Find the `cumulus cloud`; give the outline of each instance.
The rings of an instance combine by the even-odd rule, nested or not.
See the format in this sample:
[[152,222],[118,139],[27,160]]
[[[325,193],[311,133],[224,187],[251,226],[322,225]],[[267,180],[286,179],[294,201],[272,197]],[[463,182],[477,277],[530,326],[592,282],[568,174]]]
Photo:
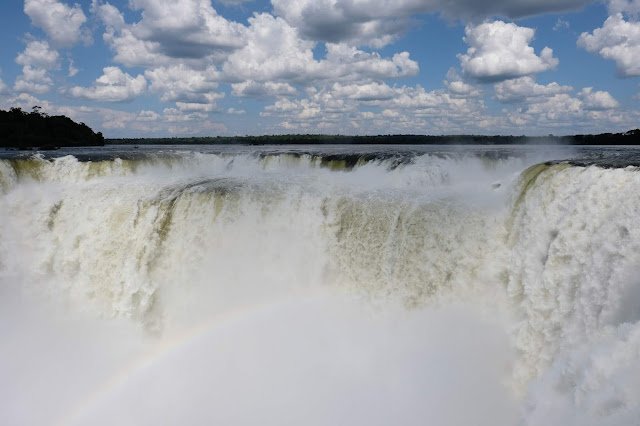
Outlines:
[[533,29],[499,21],[495,21],[476,25],[466,25],[464,41],[470,46],[466,53],[458,55],[462,69],[466,75],[482,81],[499,81],[534,74],[554,68],[558,65],[559,61],[553,57],[553,50],[548,47],[543,48],[539,56],[529,44],[533,39],[535,33]]
[[224,93],[218,92],[219,71],[213,66],[209,66],[203,69],[193,69],[183,64],[173,65],[173,66],[154,68],[145,72],[145,77],[150,81],[150,91],[160,96],[160,100],[167,102],[174,102],[177,109],[182,112],[199,113],[206,113],[218,110],[217,101],[224,97]]
[[160,117],[160,115],[154,111],[148,110],[142,110],[138,113],[137,120],[149,122],[158,121]]
[[14,86],[14,90],[18,92],[23,92],[35,94],[44,94],[50,90],[53,82],[47,70],[40,68],[36,68],[29,66],[24,66],[21,75],[17,77]]
[[92,0],[91,11],[106,27],[116,30],[122,29],[125,25],[124,17],[117,7],[114,6],[109,3],[102,2],[101,0]]
[[[324,59],[316,59],[313,52],[318,43],[303,38],[298,30],[283,19],[266,13],[256,13],[248,19],[247,26],[234,23],[219,16],[208,0],[153,1],[135,0],[130,4],[141,12],[138,22],[127,23],[123,14],[114,6],[101,0],[93,0],[91,11],[105,27],[103,38],[114,52],[114,61],[127,66],[140,66],[146,68],[144,75],[149,84],[150,92],[158,95],[161,101],[174,103],[172,110],[185,114],[205,114],[217,110],[217,102],[224,94],[217,92],[220,82],[230,83],[233,96],[258,98],[273,97],[291,97],[338,82],[343,88],[356,88],[362,92],[358,96],[366,96],[366,90],[385,87],[383,80],[417,75],[419,67],[406,51],[384,58],[378,52],[365,51],[346,43],[326,43]],[[87,97],[97,93],[94,89],[74,88],[68,93]],[[311,106],[303,110],[303,114],[312,115],[316,108]],[[121,90],[128,85],[119,83]],[[339,108],[340,99],[333,107]]]
[[158,42],[162,52],[168,56],[176,58],[201,58],[209,55],[213,49],[233,49],[242,46],[244,26],[230,21],[219,15],[212,6],[210,0],[130,0],[131,7],[142,12],[142,19],[134,28],[135,35],[142,40]]
[[570,28],[570,23],[567,21],[560,18],[558,18],[553,28],[554,31],[558,31],[569,30]]
[[390,59],[382,58],[377,52],[365,52],[349,45],[327,43],[326,48],[326,57],[322,60],[315,60],[313,53],[315,43],[300,38],[298,31],[282,19],[266,14],[258,14],[249,19],[250,26],[247,31],[247,44],[242,48],[232,53],[222,67],[226,80],[234,82],[250,81],[267,82],[309,83],[316,80],[392,78],[415,75],[419,70],[418,64],[411,59],[408,52],[397,53]]
[[344,98],[361,101],[374,101],[387,100],[393,98],[397,93],[385,83],[369,82],[370,83],[358,84],[348,84],[344,85],[336,82],[331,89],[332,93],[339,98]]
[[0,94],[2,94],[3,95],[8,93],[9,92],[8,88],[2,79],[0,77]]
[[282,19],[264,13],[255,15],[249,19],[250,26],[247,31],[246,45],[231,54],[223,67],[227,79],[239,81],[246,80],[264,81],[281,78],[292,79],[314,72],[318,64],[314,61],[312,49],[315,43],[300,39],[296,30],[290,26]]
[[104,3],[99,0],[93,0],[91,10],[98,20],[104,25],[105,29],[103,36],[104,42],[115,52],[114,61],[127,66],[157,66],[171,63],[170,58],[158,53],[159,49],[158,43],[150,42],[138,39],[133,33],[130,26],[126,24],[123,14],[114,6],[108,3]]
[[50,70],[58,66],[59,55],[57,51],[53,50],[47,41],[32,40],[27,43],[24,51],[18,54],[15,62],[22,66],[22,73],[16,80],[14,87],[16,91],[29,93],[42,94],[49,91],[53,83],[49,73]]
[[45,69],[51,69],[56,66],[59,58],[58,52],[52,49],[47,41],[32,40],[27,43],[25,50],[16,56],[16,63],[17,63],[23,66],[28,66],[37,67]]
[[539,129],[565,129],[570,133],[577,128],[594,129],[613,126],[618,127],[623,123],[630,126],[634,119],[633,114],[618,110],[619,103],[611,94],[605,91],[597,91],[590,87],[584,88],[574,95],[572,87],[553,82],[548,84],[539,84],[530,76],[499,82],[494,86],[496,100],[513,105],[502,111],[509,125]]
[[481,91],[476,87],[463,79],[453,67],[448,72],[444,84],[452,95],[463,96],[481,96]]
[[[608,92],[587,88],[576,92],[569,86],[536,83],[534,75],[559,65],[550,47],[537,51],[532,47],[535,30],[498,20],[481,23],[483,19],[494,16],[518,17],[577,8],[593,0],[312,0],[272,0],[273,13],[255,13],[242,24],[221,16],[213,5],[239,3],[243,0],[132,0],[111,4],[104,0],[91,0],[92,21],[102,23],[104,43],[112,50],[114,63],[89,87],[76,86],[62,91],[70,97],[109,102],[124,102],[148,92],[166,104],[156,111],[126,112],[93,107],[92,117],[98,117],[103,128],[118,132],[174,133],[193,134],[226,131],[222,125],[210,121],[211,113],[242,114],[245,108],[218,105],[228,87],[232,96],[257,98],[268,103],[260,115],[266,119],[259,124],[261,130],[288,131],[379,133],[493,133],[528,127],[536,132],[548,129],[578,128],[591,122],[600,125],[627,123],[631,117]],[[419,14],[436,12],[457,19],[470,19],[464,33],[468,49],[458,56],[461,66],[448,72],[440,89],[430,90],[397,79],[419,75],[420,67],[407,51],[383,55],[376,50],[394,41],[409,28]],[[70,0],[28,0],[32,22],[49,34],[49,44],[30,45],[15,59],[24,69],[13,88],[30,93],[44,93],[53,86],[51,70],[59,68],[60,58],[54,47],[68,47],[82,40],[87,19],[79,6],[74,6]],[[580,38],[596,37],[604,47],[590,47],[599,54],[612,45],[637,46],[630,27],[609,31],[618,37],[614,42],[601,42],[601,28]],[[626,26],[635,27],[632,15],[637,12],[638,0],[610,0],[609,8]],[[492,81],[496,100],[506,104],[502,113],[486,106],[483,92]],[[53,18],[39,15],[34,5],[47,5],[64,12]],[[54,20],[71,22],[59,34],[45,28]],[[68,55],[64,74],[72,76],[78,71]],[[114,4],[126,4],[134,11],[124,15]],[[145,70],[134,73],[124,67],[140,67]],[[634,50],[622,55],[617,56],[640,57]],[[557,29],[566,28],[566,22],[558,20]],[[75,114],[90,114],[77,109],[69,109]],[[635,66],[629,58],[625,70]],[[598,44],[589,38],[589,46]]]
[[506,114],[512,124],[520,126],[527,124],[531,125],[536,124],[544,128],[550,128],[566,126],[575,121],[584,113],[582,102],[569,94],[557,94],[544,98],[539,102],[531,103],[514,111],[510,111]]
[[[176,106],[179,111],[185,113],[183,112],[190,113],[194,112],[203,113],[207,113],[212,112],[217,110],[217,106],[213,101],[208,103],[192,102],[176,102]],[[224,97],[221,94],[220,97]]]
[[[275,131],[303,131],[313,133],[343,133],[347,132],[375,134],[400,133],[415,133],[440,134],[473,133],[486,134],[524,132],[532,134],[571,133],[580,129],[593,131],[604,128],[622,129],[634,125],[640,115],[631,111],[621,111],[616,100],[608,93],[586,88],[574,95],[571,87],[554,83],[540,84],[530,77],[523,77],[496,84],[496,96],[503,102],[511,103],[510,107],[497,114],[488,109],[482,97],[473,95],[463,96],[449,89],[427,90],[419,85],[413,86],[392,86],[382,83],[332,83],[318,89],[308,89],[305,96],[300,98],[282,97],[264,109],[260,116],[279,120]],[[455,81],[450,72],[448,77]]]
[[214,57],[224,58],[229,51],[241,47],[244,43],[244,26],[226,19],[217,13],[209,0],[133,0],[129,3],[133,9],[141,12],[141,21],[127,25],[121,12],[112,4],[94,1],[92,9],[105,26],[104,41],[116,52],[114,60],[128,66],[170,65],[175,59],[195,62]]
[[227,132],[225,125],[211,120],[208,114],[204,114],[197,112],[184,112],[172,107],[160,112],[149,110],[142,110],[138,112],[124,111],[112,108],[82,105],[78,106],[58,105],[26,93],[21,93],[14,96],[0,97],[0,109],[7,109],[11,107],[19,107],[25,110],[30,110],[33,105],[40,105],[49,115],[65,115],[77,122],[84,122],[96,131],[102,131],[106,137],[148,137],[152,136],[159,137],[169,134],[199,136],[208,136]]
[[235,96],[248,97],[281,96],[292,96],[297,94],[297,90],[291,85],[287,83],[269,82],[271,81],[263,82],[258,82],[251,80],[232,84],[232,92]]
[[42,29],[56,46],[67,47],[71,46],[82,40],[85,41],[90,41],[90,34],[83,30],[83,26],[87,20],[86,16],[79,5],[70,6],[58,0],[24,0],[24,11],[30,18],[33,24]]
[[134,113],[107,108],[84,107],[78,108],[68,108],[68,115],[86,123],[96,123],[94,128],[101,129],[110,137],[130,136],[134,134],[147,137],[151,135],[159,136],[169,134],[175,134],[199,136],[209,135],[213,132],[217,133],[226,131],[226,127],[222,124],[211,121],[207,113],[181,111],[175,108],[168,108],[159,113],[148,110],[143,110],[138,113]]
[[79,70],[75,65],[75,64],[72,58],[69,57],[68,60],[68,69],[67,74],[69,77],[73,77],[78,74]]
[[216,12],[209,0],[131,0],[130,6],[141,13],[140,21],[130,24],[126,23],[122,14],[114,5],[97,0],[93,0],[92,11],[105,27],[104,40],[115,53],[114,61],[129,66],[152,66],[173,65],[177,60],[201,66],[212,61],[219,62],[225,59],[229,52],[244,45],[244,32],[246,27],[241,24],[227,20]]
[[586,110],[605,110],[618,108],[619,104],[618,101],[609,93],[605,91],[595,91],[590,87],[586,88],[583,88],[579,94],[579,97],[582,101]]
[[510,1],[496,0],[397,0],[393,1],[379,0],[272,0],[274,12],[300,31],[303,36],[310,39],[332,42],[346,42],[356,45],[369,45],[375,47],[380,47],[393,41],[410,26],[412,16],[422,13],[441,13],[450,18],[459,19],[469,19],[493,16],[501,16],[516,18],[550,12],[555,12],[576,9],[593,2],[589,0],[514,0]]
[[531,102],[539,101],[554,95],[571,92],[574,89],[570,86],[563,86],[555,82],[550,83],[546,85],[539,84],[530,76],[504,81],[495,85],[495,91],[496,99],[504,103],[528,101]]
[[637,16],[640,12],[640,0],[609,0],[608,7],[610,14],[625,13]]
[[255,0],[217,0],[218,2],[223,4],[227,6],[239,6],[253,1]]
[[333,79],[360,79],[364,78],[377,79],[382,79],[408,77],[417,75],[419,71],[419,64],[411,59],[409,52],[402,52],[394,54],[390,59],[384,58],[376,52],[364,52],[354,47],[343,44],[326,44],[327,49],[326,60],[321,62],[322,75],[326,76]]
[[161,100],[167,102],[176,102],[210,104],[222,96],[214,91],[218,88],[219,73],[215,67],[210,66],[202,70],[195,70],[190,68],[183,64],[172,66],[155,68],[145,72],[145,76],[151,83],[150,90],[155,93],[160,95]]
[[610,129],[614,128],[623,129],[631,127],[639,117],[637,111],[620,111],[619,104],[607,91],[595,91],[591,88],[583,88],[576,96],[569,93],[553,93],[558,90],[547,91],[548,93],[521,99],[521,106],[502,111],[511,125],[527,128],[557,130],[567,132],[574,132],[579,128],[585,131],[602,131],[602,127]]
[[[265,117],[276,117],[280,119],[279,126],[281,130],[303,129],[310,132],[326,132],[343,133],[347,128],[357,132],[374,133],[435,132],[442,133],[461,132],[480,129],[493,120],[484,115],[485,107],[481,99],[460,97],[445,90],[426,91],[422,86],[410,86],[392,87],[384,83],[369,82],[367,83],[333,83],[319,89],[308,89],[306,97],[299,99],[281,98],[271,105],[267,106],[261,115]],[[369,110],[363,111],[363,106]]]
[[8,94],[10,96],[0,97],[0,109],[4,109],[7,110],[13,107],[17,107],[26,110],[30,110],[35,105],[41,106],[45,112],[50,112],[56,107],[47,101],[28,93],[22,92],[15,94]]
[[606,20],[603,27],[596,29],[591,33],[582,33],[578,41],[578,46],[583,48],[592,53],[596,53],[606,59],[613,60],[616,64],[618,72],[621,76],[627,77],[636,76],[640,76],[640,36],[640,22],[627,21],[621,13],[617,13]]
[[134,77],[124,72],[119,67],[107,67],[103,69],[103,75],[98,78],[92,87],[85,87],[75,86],[68,90],[68,94],[73,97],[105,102],[122,102],[131,100],[139,96],[145,92],[147,87],[146,79],[141,75]]
[[334,43],[345,42],[356,45],[370,45],[376,47],[381,47],[395,40],[408,26],[409,10],[403,10],[404,1],[400,1],[394,7],[393,2],[379,2],[366,0],[357,5],[352,1],[318,0],[272,0],[275,14],[282,17],[291,25],[297,28],[305,38],[330,42]]

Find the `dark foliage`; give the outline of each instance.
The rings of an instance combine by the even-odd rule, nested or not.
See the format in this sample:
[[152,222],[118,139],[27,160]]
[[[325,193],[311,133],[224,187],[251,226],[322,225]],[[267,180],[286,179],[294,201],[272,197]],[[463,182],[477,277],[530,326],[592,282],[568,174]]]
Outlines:
[[0,111],[0,147],[8,147],[26,149],[32,148],[49,149],[65,146],[95,146],[104,145],[104,137],[100,132],[95,133],[84,123],[76,123],[66,116],[49,116],[41,111],[40,107],[35,106],[30,114],[18,108],[13,108],[9,111]]

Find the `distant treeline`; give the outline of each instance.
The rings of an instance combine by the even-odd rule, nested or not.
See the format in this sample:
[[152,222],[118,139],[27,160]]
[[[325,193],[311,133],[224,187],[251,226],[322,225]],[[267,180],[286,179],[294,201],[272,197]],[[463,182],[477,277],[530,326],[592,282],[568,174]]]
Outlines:
[[337,144],[350,144],[435,145],[439,144],[448,145],[516,145],[539,144],[592,145],[640,145],[640,128],[623,133],[607,133],[595,135],[549,136],[536,137],[518,136],[488,136],[470,135],[442,136],[408,135],[347,136],[343,135],[268,135],[264,136],[216,137],[171,138],[107,139],[106,144],[147,145],[168,145],[191,144],[195,145],[224,144],[267,145],[302,144],[316,145]]
[[78,124],[66,116],[50,116],[42,112],[40,107],[34,106],[31,112],[26,112],[19,108],[12,108],[8,111],[0,110],[0,148],[15,148],[26,149],[30,148],[51,149],[66,146],[95,146],[104,145],[104,137],[100,132],[95,133],[88,126],[83,123]]
[[278,145],[292,144],[319,145],[335,144],[342,145],[354,144],[429,145],[516,145],[539,144],[592,145],[640,145],[640,128],[624,133],[608,133],[592,135],[555,136],[551,135],[539,137],[511,136],[454,135],[448,136],[404,135],[353,136],[339,135],[318,135],[314,134],[214,137],[170,138],[147,138],[105,139],[100,132],[96,133],[84,123],[76,123],[66,116],[50,116],[41,111],[41,107],[35,106],[30,113],[18,108],[12,108],[8,111],[0,111],[0,147],[52,149],[65,146],[98,146],[106,144],[137,145],[177,145],[182,144],[205,145],[213,144]]

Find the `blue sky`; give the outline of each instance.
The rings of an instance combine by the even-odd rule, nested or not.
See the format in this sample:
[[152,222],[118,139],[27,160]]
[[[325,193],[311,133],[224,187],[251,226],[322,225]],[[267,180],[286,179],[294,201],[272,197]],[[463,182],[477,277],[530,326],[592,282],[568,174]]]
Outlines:
[[409,133],[418,134],[562,134],[629,130],[640,126],[640,0],[589,1],[585,0],[434,0],[83,0],[76,3],[64,0],[11,0],[0,3],[2,47],[0,58],[0,108],[41,106],[50,114],[66,114],[112,137],[183,136],[298,133],[369,134]]

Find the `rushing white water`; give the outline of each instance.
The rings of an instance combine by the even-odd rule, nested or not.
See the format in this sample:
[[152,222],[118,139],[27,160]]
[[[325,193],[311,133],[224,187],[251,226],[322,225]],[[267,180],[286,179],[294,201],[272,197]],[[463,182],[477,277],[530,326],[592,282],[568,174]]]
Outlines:
[[185,152],[80,162],[74,156],[0,160],[0,424],[434,424],[443,425],[634,424],[640,416],[640,228],[635,224],[640,206],[640,170],[541,163],[555,155],[481,156],[461,153],[351,156],[239,152],[205,153]]

